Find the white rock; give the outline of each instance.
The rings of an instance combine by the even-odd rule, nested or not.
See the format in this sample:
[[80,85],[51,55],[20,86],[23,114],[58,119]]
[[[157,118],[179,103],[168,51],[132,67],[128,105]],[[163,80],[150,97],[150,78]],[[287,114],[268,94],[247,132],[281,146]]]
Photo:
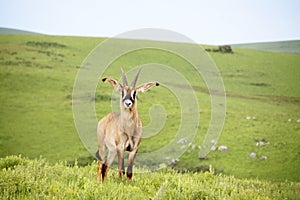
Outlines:
[[254,152],[250,153],[249,157],[250,156],[252,158],[256,158],[256,154],[257,153]]
[[211,151],[215,151],[216,150],[216,146],[212,146],[211,149]]
[[214,145],[218,144],[217,143],[217,141],[213,139],[212,138],[211,143]]
[[258,141],[256,144],[256,146],[264,146],[266,144],[262,141]]
[[184,137],[180,139],[177,141],[177,144],[182,144],[187,142],[187,138],[189,137]]
[[226,146],[219,146],[218,149],[220,151],[227,151],[228,149],[228,147]]
[[267,156],[262,156],[261,159],[263,160],[267,160]]
[[263,146],[271,144],[269,143],[271,142],[267,142],[264,140],[259,140],[256,142],[256,146]]
[[172,164],[175,164],[180,161],[179,160],[177,157],[176,159],[172,159],[171,163],[172,161]]

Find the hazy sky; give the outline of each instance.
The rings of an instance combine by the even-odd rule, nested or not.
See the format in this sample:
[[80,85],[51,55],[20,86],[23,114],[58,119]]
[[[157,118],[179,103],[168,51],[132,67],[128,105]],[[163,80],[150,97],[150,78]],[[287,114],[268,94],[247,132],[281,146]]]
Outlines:
[[300,0],[180,0],[118,0],[51,0],[47,1],[39,0],[0,0],[0,27],[5,27],[21,29],[42,33],[57,35],[72,35],[106,37],[113,37],[124,32],[142,28],[155,28],[168,29],[183,34],[198,43],[207,44],[218,44],[243,43],[265,41],[300,39]]

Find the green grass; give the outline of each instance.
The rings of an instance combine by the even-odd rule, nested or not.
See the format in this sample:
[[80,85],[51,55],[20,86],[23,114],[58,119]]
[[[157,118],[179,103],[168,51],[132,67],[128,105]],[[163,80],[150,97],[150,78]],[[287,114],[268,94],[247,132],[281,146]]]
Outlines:
[[[234,48],[235,54],[209,53],[220,70],[225,86],[227,97],[227,116],[218,144],[228,146],[228,151],[224,152],[212,151],[206,161],[198,158],[199,151],[197,147],[201,146],[206,133],[211,116],[210,98],[205,84],[201,77],[195,76],[196,72],[183,58],[164,51],[153,49],[145,49],[129,53],[115,60],[104,74],[107,76],[120,77],[120,65],[127,71],[137,66],[149,63],[158,63],[170,66],[185,76],[195,89],[201,112],[200,126],[193,142],[196,148],[189,147],[175,167],[177,169],[207,169],[210,164],[216,171],[229,176],[234,176],[238,178],[256,178],[274,181],[300,181],[299,169],[300,165],[300,124],[295,121],[300,118],[300,89],[299,85],[300,69],[300,56],[295,54],[277,53]],[[97,46],[104,39],[100,38],[68,37],[59,37],[40,35],[0,35],[0,157],[21,154],[32,159],[37,158],[41,155],[53,164],[59,161],[85,160],[90,156],[82,144],[76,131],[73,119],[71,101],[73,85],[77,72],[82,62],[93,48]],[[149,109],[153,103],[162,105],[167,113],[167,121],[161,132],[154,137],[142,140],[139,152],[145,152],[160,148],[173,139],[180,123],[180,110],[176,97],[165,87],[159,87],[139,96],[139,112],[145,125],[151,121],[148,115]],[[97,89],[95,106],[98,120],[110,111],[110,96],[112,92],[111,85],[99,83]],[[260,139],[264,139],[271,144],[259,147],[255,143]],[[249,156],[251,152],[256,152],[258,157],[252,160]],[[260,156],[267,156],[267,160],[262,160]],[[247,121],[247,116],[256,117]],[[144,174],[139,174],[141,180]]]
[[[21,154],[34,158],[43,155],[52,161],[72,159],[87,154],[76,133],[73,121],[71,102],[72,88],[76,72],[89,49],[93,48],[102,39],[89,39],[83,38],[76,40],[66,37],[56,37],[36,35],[8,35],[10,36],[1,35],[0,53],[1,73],[1,119],[0,124],[1,150],[0,155]],[[66,46],[55,45],[49,48],[49,44],[63,44],[66,43]],[[36,41],[47,46],[37,45],[31,45]],[[85,43],[86,39],[91,43]],[[71,44],[75,46],[68,46]]]
[[135,173],[132,180],[128,182],[125,178],[120,179],[116,170],[111,170],[105,184],[97,183],[96,178],[96,163],[83,167],[73,166],[75,167],[69,167],[62,162],[51,165],[44,159],[29,160],[24,158],[13,156],[0,159],[0,194],[3,199],[106,199],[298,199],[300,191],[300,183],[286,182],[279,183],[254,179],[237,179],[232,176],[214,175],[213,171],[202,173],[189,173],[181,174],[171,170],[165,170],[149,173],[139,169],[135,170],[140,173]]

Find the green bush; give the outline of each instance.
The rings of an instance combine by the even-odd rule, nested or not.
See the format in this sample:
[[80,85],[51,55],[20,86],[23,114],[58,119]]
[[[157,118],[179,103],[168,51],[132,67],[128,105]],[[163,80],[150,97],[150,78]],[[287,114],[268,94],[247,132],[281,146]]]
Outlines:
[[11,157],[1,158],[0,159],[0,170],[5,169],[14,169],[16,166],[21,165],[26,165],[28,163],[27,160],[24,159],[20,156],[9,156]]

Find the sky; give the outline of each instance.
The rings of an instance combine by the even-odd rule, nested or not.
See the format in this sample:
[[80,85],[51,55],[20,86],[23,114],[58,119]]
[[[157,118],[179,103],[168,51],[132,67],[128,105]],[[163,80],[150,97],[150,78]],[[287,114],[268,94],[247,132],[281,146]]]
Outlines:
[[114,37],[125,32],[137,29],[148,28],[165,29],[173,31],[183,35],[198,43],[214,45],[259,42],[300,39],[300,0],[146,0],[44,0],[0,0],[0,27],[13,28],[36,32],[45,34],[54,35],[86,36],[101,37]]

